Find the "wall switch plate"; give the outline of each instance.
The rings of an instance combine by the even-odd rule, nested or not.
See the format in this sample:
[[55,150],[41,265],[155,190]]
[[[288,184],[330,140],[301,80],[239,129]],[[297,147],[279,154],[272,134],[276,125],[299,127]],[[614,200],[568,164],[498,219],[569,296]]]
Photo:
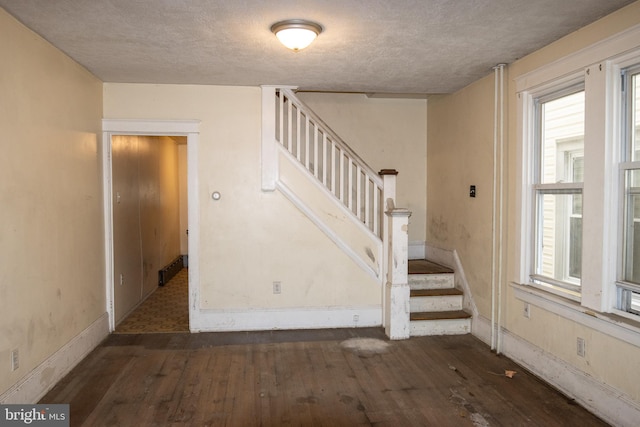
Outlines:
[[470,185],[469,196],[469,197],[474,198],[476,197],[476,186],[474,185]]
[[18,369],[19,367],[19,349],[15,349],[11,351],[11,370],[14,371]]
[[530,318],[531,311],[530,310],[530,303],[526,302],[524,303],[523,312],[523,316],[528,319]]
[[578,337],[577,340],[577,355],[581,357],[585,357],[586,351],[585,339]]
[[277,281],[274,281],[273,284],[273,294],[280,294],[281,292],[281,282]]

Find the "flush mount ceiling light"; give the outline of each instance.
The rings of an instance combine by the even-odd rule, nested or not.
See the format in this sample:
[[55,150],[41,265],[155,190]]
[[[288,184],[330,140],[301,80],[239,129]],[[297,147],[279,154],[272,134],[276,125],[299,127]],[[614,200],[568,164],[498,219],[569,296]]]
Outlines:
[[310,45],[313,41],[322,31],[322,26],[314,22],[298,19],[292,19],[278,22],[272,25],[271,30],[284,46],[295,51],[298,51],[305,48]]

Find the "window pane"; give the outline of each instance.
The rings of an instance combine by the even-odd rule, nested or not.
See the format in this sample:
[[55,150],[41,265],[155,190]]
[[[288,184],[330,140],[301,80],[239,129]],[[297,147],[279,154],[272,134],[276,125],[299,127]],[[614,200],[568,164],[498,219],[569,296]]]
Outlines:
[[634,283],[640,283],[640,170],[627,170],[625,173],[625,203],[624,207],[625,217],[625,235],[624,280]]
[[540,168],[541,166],[539,183],[579,182],[583,182],[584,170],[584,164],[581,160],[584,152],[584,90],[545,102],[540,105],[540,143],[541,149]]
[[631,93],[630,100],[630,129],[629,127],[632,151],[632,160],[636,161],[640,160],[640,78],[640,74],[631,75],[630,82]]
[[582,194],[540,194],[538,198],[538,207],[539,217],[537,222],[539,227],[537,234],[537,264],[536,274],[575,285],[580,285],[581,271],[582,239]]

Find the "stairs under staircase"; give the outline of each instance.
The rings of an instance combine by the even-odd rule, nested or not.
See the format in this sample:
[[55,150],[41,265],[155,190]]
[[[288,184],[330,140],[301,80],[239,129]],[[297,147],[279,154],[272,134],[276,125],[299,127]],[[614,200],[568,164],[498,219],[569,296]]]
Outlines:
[[410,287],[410,336],[467,334],[471,331],[471,314],[463,309],[463,292],[454,286],[454,271],[441,265],[425,260],[409,260],[408,267],[408,280]]

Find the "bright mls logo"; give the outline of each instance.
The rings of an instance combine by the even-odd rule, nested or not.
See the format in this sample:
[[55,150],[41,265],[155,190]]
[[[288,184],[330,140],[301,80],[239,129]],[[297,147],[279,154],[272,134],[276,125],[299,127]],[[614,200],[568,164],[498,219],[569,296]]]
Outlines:
[[44,404],[28,405],[18,405],[12,404],[10,405],[0,405],[0,427],[11,426],[30,426],[53,427],[69,427],[69,404],[54,404],[48,405]]

